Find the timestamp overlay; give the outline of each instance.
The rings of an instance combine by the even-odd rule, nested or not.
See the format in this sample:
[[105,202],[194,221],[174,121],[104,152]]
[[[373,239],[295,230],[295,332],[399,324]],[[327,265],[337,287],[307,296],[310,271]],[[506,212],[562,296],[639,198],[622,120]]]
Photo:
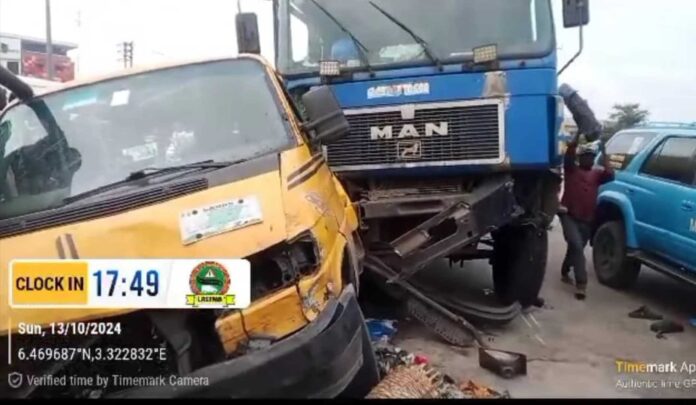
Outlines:
[[178,335],[176,322],[154,321],[149,310],[170,310],[171,314],[181,311],[241,309],[250,304],[250,263],[242,259],[121,260],[100,260],[15,260],[9,264],[9,305],[8,334],[0,352],[7,350],[7,384],[0,385],[0,396],[19,397],[31,394],[43,396],[96,397],[123,390],[152,387],[207,385],[207,378],[190,376],[182,372],[176,350],[172,348],[171,337]]

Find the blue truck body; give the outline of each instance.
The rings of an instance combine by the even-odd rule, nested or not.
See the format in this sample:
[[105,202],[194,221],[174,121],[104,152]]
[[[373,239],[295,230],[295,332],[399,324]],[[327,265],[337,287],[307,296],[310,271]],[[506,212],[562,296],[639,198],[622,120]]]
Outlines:
[[[563,118],[563,101],[558,95],[555,49],[548,56],[535,59],[502,61],[499,71],[505,73],[506,83],[504,127],[504,160],[507,166],[513,169],[548,169],[561,163],[558,147],[559,133]],[[415,67],[375,71],[374,78],[365,73],[357,73],[348,81],[335,80],[332,87],[339,102],[344,109],[366,108],[383,106],[485,99],[486,72],[462,71],[461,64],[444,65],[442,73],[435,67]],[[438,165],[430,165],[421,169],[411,168],[361,170],[363,175],[424,176],[488,171],[492,169],[490,165],[452,164],[442,162]],[[429,93],[406,96],[368,98],[368,89],[380,86],[390,86],[414,82],[429,84]],[[291,92],[294,88],[319,85],[319,78],[295,78],[286,77],[286,86]],[[487,98],[502,98],[498,94]]]
[[[435,260],[448,257],[451,262],[484,258],[491,258],[495,291],[505,305],[519,301],[524,306],[534,303],[543,281],[548,247],[547,230],[559,207],[561,153],[559,146],[565,99],[559,95],[557,53],[551,0],[441,0],[429,3],[417,0],[274,0],[276,69],[299,114],[304,114],[303,99],[316,86],[329,86],[351,127],[346,136],[318,146],[329,166],[336,173],[359,208],[362,239],[369,257],[381,259],[404,280]],[[564,27],[581,27],[590,21],[587,1],[563,0]],[[252,16],[239,15],[238,40],[240,48],[259,52],[258,33]],[[478,311],[475,316],[487,318]]]

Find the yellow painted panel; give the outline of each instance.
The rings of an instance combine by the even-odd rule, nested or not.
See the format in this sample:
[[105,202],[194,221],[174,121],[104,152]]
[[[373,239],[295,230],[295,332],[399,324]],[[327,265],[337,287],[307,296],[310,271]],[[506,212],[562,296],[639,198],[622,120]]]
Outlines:
[[295,288],[292,286],[254,304],[250,307],[242,311],[242,315],[237,311],[217,321],[216,328],[227,353],[235,352],[239,344],[247,340],[247,335],[261,334],[281,338],[303,327],[307,322],[302,312],[301,304]]

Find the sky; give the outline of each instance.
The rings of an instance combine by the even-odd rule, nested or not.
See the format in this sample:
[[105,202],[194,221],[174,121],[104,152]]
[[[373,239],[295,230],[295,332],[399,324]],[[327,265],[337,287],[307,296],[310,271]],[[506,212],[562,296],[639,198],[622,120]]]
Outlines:
[[[578,60],[565,71],[559,80],[577,88],[600,118],[606,118],[615,103],[637,102],[650,111],[652,120],[669,121],[696,121],[696,31],[696,0],[591,0],[591,23],[585,27],[585,48]],[[237,11],[237,0],[51,0],[53,40],[75,42],[81,48],[72,56],[77,60],[78,78],[120,69],[122,65],[118,60],[117,43],[133,40],[135,65],[171,60],[236,54],[235,15]],[[45,38],[44,0],[0,0],[0,32]],[[262,54],[273,60],[271,0],[241,0],[242,10],[258,12],[261,32]],[[561,0],[551,0],[554,7],[560,66],[571,58],[578,48],[578,28],[564,29],[560,15]]]

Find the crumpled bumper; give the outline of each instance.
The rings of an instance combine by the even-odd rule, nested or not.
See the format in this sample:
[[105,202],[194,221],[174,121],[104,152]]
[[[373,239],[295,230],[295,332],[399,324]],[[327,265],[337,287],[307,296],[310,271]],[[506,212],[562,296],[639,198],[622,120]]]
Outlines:
[[223,398],[328,398],[337,396],[351,383],[365,362],[364,353],[372,355],[372,351],[363,350],[365,345],[370,345],[369,336],[353,289],[350,285],[345,288],[340,297],[331,299],[320,315],[303,329],[266,349],[197,370],[186,377],[207,377],[207,385],[142,387],[116,393],[111,397],[200,397]]

